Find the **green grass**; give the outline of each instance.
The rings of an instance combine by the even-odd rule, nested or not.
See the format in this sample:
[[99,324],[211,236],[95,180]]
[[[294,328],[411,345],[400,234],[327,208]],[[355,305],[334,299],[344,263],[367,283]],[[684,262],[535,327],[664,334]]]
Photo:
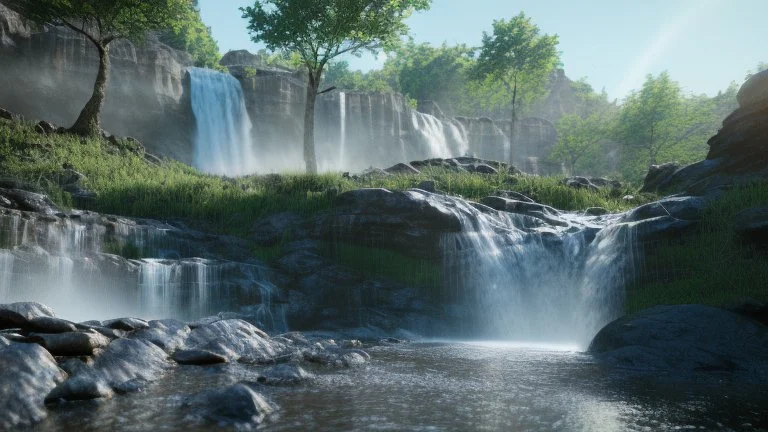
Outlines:
[[107,213],[164,220],[179,218],[203,224],[212,230],[238,235],[245,235],[253,222],[266,215],[288,211],[307,216],[331,208],[334,197],[343,192],[364,187],[380,187],[396,190],[411,188],[426,179],[435,180],[442,191],[476,201],[499,190],[514,190],[528,195],[540,202],[565,210],[579,210],[591,207],[603,207],[613,211],[624,210],[632,206],[620,198],[631,190],[593,192],[569,188],[560,183],[560,179],[507,174],[487,175],[451,172],[444,169],[426,169],[418,175],[400,175],[351,179],[336,173],[314,175],[294,174],[255,176],[233,179],[207,175],[179,162],[165,161],[158,165],[145,161],[142,150],[137,150],[128,141],[115,145],[103,139],[85,139],[67,134],[46,136],[37,134],[31,124],[0,120],[0,168],[2,175],[30,182],[48,193],[55,202],[65,207],[73,205],[67,193],[62,192],[55,179],[65,163],[87,176],[83,186],[99,194],[92,210]]
[[736,188],[726,193],[707,208],[700,229],[692,235],[681,239],[669,240],[646,246],[648,254],[642,273],[646,275],[645,280],[628,287],[626,309],[630,313],[661,304],[686,304],[691,303],[724,306],[744,298],[750,298],[760,301],[768,301],[768,253],[745,244],[737,235],[733,227],[735,217],[740,211],[751,207],[768,205],[768,183]]

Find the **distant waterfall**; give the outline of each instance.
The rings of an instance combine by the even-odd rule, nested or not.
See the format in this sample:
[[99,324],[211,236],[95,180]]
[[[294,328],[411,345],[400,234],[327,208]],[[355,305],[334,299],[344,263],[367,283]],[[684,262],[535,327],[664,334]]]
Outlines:
[[338,166],[343,168],[346,161],[346,124],[347,120],[346,115],[346,95],[344,92],[340,92],[339,94],[340,126],[340,132],[339,155],[339,159]]
[[199,68],[189,68],[191,80],[191,102],[197,125],[194,160],[195,167],[207,173],[231,176],[254,174],[257,170],[257,160],[251,134],[252,124],[247,111],[243,91],[239,81],[230,74]]
[[413,128],[415,132],[421,139],[426,146],[428,153],[425,157],[438,158],[448,158],[462,156],[466,153],[469,147],[466,132],[462,130],[461,126],[454,122],[443,121],[431,115],[425,114],[414,110],[411,115]]

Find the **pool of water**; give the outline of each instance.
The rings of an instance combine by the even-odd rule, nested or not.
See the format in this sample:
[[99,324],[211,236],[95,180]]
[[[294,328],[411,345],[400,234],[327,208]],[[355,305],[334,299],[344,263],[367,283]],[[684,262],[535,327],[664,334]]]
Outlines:
[[[319,377],[313,382],[294,387],[263,387],[262,393],[281,407],[278,413],[259,429],[269,431],[337,431],[360,430],[383,431],[552,431],[760,430],[768,428],[768,391],[764,387],[733,384],[710,376],[705,380],[691,382],[668,377],[649,379],[608,370],[596,363],[591,356],[563,346],[537,346],[503,343],[422,342],[371,348],[372,361],[367,366],[345,370],[319,368],[313,370]],[[184,405],[186,395],[244,380],[256,380],[259,367],[236,364],[204,368],[188,366],[179,367],[142,393],[116,397],[108,401],[70,404],[53,409],[49,418],[35,429],[45,431],[169,431],[220,430],[216,425],[200,423],[192,410]]]

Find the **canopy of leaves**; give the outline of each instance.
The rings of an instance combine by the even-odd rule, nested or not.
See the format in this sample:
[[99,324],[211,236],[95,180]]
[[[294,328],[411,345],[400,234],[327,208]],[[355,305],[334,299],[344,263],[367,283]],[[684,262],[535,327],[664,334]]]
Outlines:
[[195,1],[195,5],[190,4],[187,12],[176,27],[161,33],[160,40],[173,48],[187,52],[192,55],[195,62],[195,66],[216,69],[220,68],[219,63],[221,56],[217,42],[213,39],[210,27],[207,27],[202,21],[199,10],[195,6],[197,2]]
[[347,61],[336,61],[329,63],[324,76],[324,87],[335,87],[340,90],[358,91],[367,92],[390,93],[394,91],[388,81],[385,72],[380,70],[375,70],[364,73],[361,71],[351,71]]
[[570,174],[591,174],[590,170],[595,160],[599,158],[600,146],[610,135],[611,119],[606,115],[595,113],[583,119],[579,114],[569,114],[562,117],[557,123],[558,141],[552,152],[551,158],[557,161],[565,163]]
[[148,31],[156,30],[177,29],[188,15],[191,4],[190,0],[10,0],[4,0],[4,3],[27,18],[42,24],[64,25],[87,36],[93,42],[98,45],[107,45],[113,40],[123,38],[139,42],[144,39]]
[[540,30],[523,12],[511,19],[494,21],[492,35],[484,31],[481,49],[476,63],[471,72],[475,79],[481,81],[489,79],[503,83],[510,93],[508,97],[512,98],[516,96],[531,100],[541,93],[551,72],[559,61],[559,54],[557,50],[558,35],[540,34]]
[[349,53],[358,55],[364,51],[374,52],[397,43],[400,37],[408,31],[404,21],[414,10],[423,10],[429,7],[431,0],[257,0],[252,7],[243,8],[243,17],[249,21],[248,27],[254,41],[263,43],[272,51],[284,50],[298,53],[309,71],[319,75],[330,60],[342,54]]

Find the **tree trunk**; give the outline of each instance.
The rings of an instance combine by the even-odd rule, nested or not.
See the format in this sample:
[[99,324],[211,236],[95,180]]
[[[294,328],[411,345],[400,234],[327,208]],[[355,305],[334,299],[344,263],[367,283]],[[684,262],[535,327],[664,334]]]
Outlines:
[[99,67],[92,95],[81,112],[78,118],[74,124],[70,129],[71,132],[85,136],[96,136],[100,134],[100,117],[105,98],[107,85],[109,77],[110,60],[109,55],[109,45],[97,45],[99,56]]
[[517,79],[515,77],[513,89],[512,112],[512,118],[510,138],[510,143],[509,160],[508,162],[512,167],[514,158],[513,145],[515,142],[516,136],[516,123],[517,119],[516,106],[517,91],[518,91]]
[[306,97],[306,101],[304,123],[304,156],[307,174],[317,174],[317,167],[314,137],[315,115],[315,105],[320,82],[319,73],[317,77],[310,70]]

